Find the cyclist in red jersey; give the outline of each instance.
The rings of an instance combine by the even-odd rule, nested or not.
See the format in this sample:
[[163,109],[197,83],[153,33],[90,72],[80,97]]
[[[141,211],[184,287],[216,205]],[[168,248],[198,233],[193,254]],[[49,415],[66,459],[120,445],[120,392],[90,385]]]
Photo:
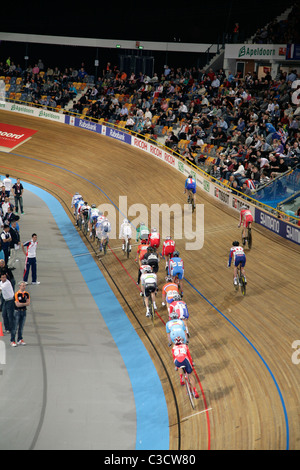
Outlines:
[[142,238],[141,243],[138,247],[137,252],[137,257],[135,260],[136,262],[138,257],[139,267],[137,284],[138,286],[140,282],[141,273],[140,269],[142,265],[142,262],[149,246],[148,242],[147,244],[147,239],[143,239]]
[[156,228],[153,228],[148,238],[148,242],[151,247],[156,250],[159,248],[160,242],[160,235],[158,232]]
[[246,234],[246,230],[248,227],[251,228],[253,221],[253,217],[251,211],[246,206],[242,206],[240,213],[240,219],[238,227],[241,227],[239,226],[243,225],[243,234],[242,232],[243,245],[245,245],[247,236]]
[[168,274],[168,265],[169,261],[173,254],[175,250],[175,242],[169,235],[166,239],[163,244],[162,251],[162,257],[166,258],[166,270]]
[[[175,366],[176,371],[177,370],[184,366],[187,373],[190,376],[191,384],[195,398],[199,398],[199,396],[196,387],[196,381],[193,372],[193,361],[187,344],[183,344],[183,340],[180,336],[174,339],[174,343],[175,343],[172,349],[172,353]],[[180,384],[184,386],[183,375],[180,371]]]

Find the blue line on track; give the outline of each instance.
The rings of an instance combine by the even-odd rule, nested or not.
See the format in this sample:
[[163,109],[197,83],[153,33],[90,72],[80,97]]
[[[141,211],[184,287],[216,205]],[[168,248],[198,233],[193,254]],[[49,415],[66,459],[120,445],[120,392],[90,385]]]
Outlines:
[[192,284],[185,278],[183,279],[211,306],[232,326],[233,326],[236,331],[244,338],[253,349],[261,360],[267,369],[270,374],[273,381],[277,389],[283,409],[284,413],[286,429],[286,450],[289,450],[289,425],[287,412],[285,404],[282,393],[276,380],[270,368],[262,356],[257,349],[239,328],[227,317],[212,303]]

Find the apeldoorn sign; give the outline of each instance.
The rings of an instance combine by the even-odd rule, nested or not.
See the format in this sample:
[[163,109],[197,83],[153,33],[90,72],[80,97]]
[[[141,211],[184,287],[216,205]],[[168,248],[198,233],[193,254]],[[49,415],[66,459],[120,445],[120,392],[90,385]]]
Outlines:
[[37,131],[32,129],[29,129],[17,126],[10,125],[8,124],[0,123],[0,150],[4,152],[9,152],[13,150],[31,138]]
[[227,44],[225,47],[225,59],[238,59],[242,60],[246,59],[257,60],[265,59],[267,60],[271,59],[280,60],[285,60],[286,45],[282,44],[278,45],[279,44]]

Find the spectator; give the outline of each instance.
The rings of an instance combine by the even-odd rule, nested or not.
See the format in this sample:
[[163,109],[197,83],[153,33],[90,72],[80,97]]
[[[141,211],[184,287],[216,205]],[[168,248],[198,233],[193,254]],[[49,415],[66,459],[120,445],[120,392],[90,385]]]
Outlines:
[[17,178],[17,180],[15,184],[12,187],[14,197],[15,207],[15,211],[17,215],[18,213],[19,207],[22,215],[23,213],[24,215],[23,206],[23,193],[24,189],[22,183],[20,182],[20,178]]
[[30,296],[26,289],[26,285],[24,281],[19,282],[19,290],[15,293],[14,298],[14,318],[13,325],[11,333],[11,342],[12,346],[16,346],[16,333],[17,335],[17,345],[25,346],[26,344],[23,339],[23,332],[25,324],[27,307],[30,305]]
[[14,327],[14,291],[11,282],[7,278],[6,272],[1,272],[0,283],[0,288],[3,300],[2,305],[2,314],[5,331],[6,334],[12,331]]
[[31,240],[21,244],[22,249],[25,256],[26,256],[25,265],[25,269],[23,275],[23,282],[24,280],[26,284],[27,283],[30,269],[31,269],[32,280],[32,284],[36,284],[37,285],[41,283],[37,280],[37,271],[36,252],[38,243],[37,238],[37,234],[33,232]]

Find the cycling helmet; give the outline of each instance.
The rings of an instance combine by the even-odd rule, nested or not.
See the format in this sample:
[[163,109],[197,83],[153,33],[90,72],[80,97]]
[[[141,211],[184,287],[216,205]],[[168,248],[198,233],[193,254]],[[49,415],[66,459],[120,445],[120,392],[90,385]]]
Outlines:
[[167,240],[171,240],[171,236],[167,236],[166,239]]
[[170,318],[173,319],[177,319],[178,317],[177,313],[174,311],[170,314]]
[[147,250],[149,253],[153,253],[154,251],[153,247],[149,246],[147,249]]
[[173,297],[173,301],[177,301],[181,300],[181,296],[179,294],[175,294]]
[[166,282],[171,282],[172,281],[172,277],[170,276],[166,276],[165,278]]
[[178,251],[174,251],[172,256],[175,257],[179,257],[179,255],[180,255]]
[[243,205],[241,208],[241,210],[247,210],[248,209],[247,206]]
[[152,232],[157,232],[157,229],[156,228],[152,228]]
[[103,216],[103,212],[101,211],[99,211],[99,216]]
[[241,244],[237,241],[233,241],[232,244],[232,246],[238,246]]
[[179,336],[175,338],[174,342],[177,346],[178,345],[183,343],[183,339]]
[[142,265],[147,265],[148,264],[146,259],[143,259],[141,262]]
[[191,174],[187,177],[189,178],[193,178],[193,176]]
[[142,239],[141,242],[143,244],[147,244],[147,240],[146,239]]
[[128,223],[128,219],[125,218],[123,221],[124,224]]
[[92,204],[91,207],[92,208],[96,208],[96,204]]
[[146,273],[151,273],[152,271],[152,270],[151,266],[147,265],[145,267],[144,265],[143,272]]

